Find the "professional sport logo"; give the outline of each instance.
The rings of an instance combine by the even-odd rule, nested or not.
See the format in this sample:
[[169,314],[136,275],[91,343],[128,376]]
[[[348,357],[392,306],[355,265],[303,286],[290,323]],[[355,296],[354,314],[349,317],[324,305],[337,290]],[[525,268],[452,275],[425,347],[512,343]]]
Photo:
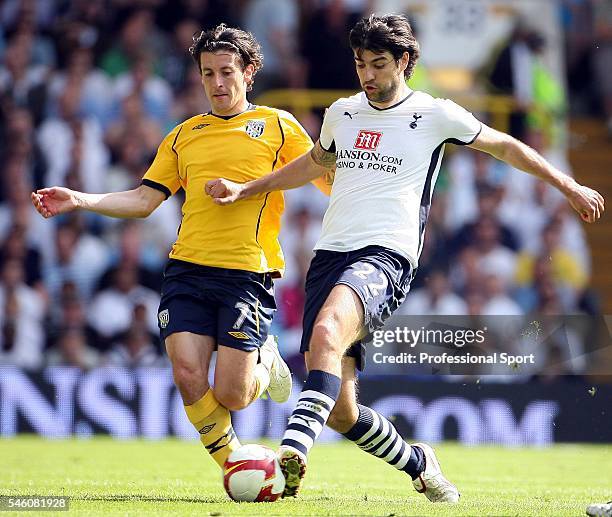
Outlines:
[[364,130],[359,130],[354,146],[355,149],[370,150],[376,150],[380,142],[383,133],[374,131]]
[[248,135],[253,138],[258,138],[263,134],[265,127],[265,121],[261,120],[249,120],[246,125],[245,130]]

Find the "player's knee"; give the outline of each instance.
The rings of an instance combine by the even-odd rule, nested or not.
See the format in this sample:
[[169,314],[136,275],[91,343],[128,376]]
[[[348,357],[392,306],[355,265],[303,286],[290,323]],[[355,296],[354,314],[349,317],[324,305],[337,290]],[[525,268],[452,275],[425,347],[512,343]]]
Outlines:
[[176,385],[183,397],[192,398],[198,394],[200,395],[208,389],[207,373],[202,369],[200,365],[178,359],[173,362],[173,374]]
[[218,402],[230,411],[237,411],[246,408],[250,403],[252,398],[248,392],[248,390],[229,386],[215,386],[215,396]]
[[341,356],[343,352],[340,341],[338,321],[335,315],[331,314],[318,320],[315,324],[313,328],[310,347],[310,351],[317,355],[334,354]]
[[339,401],[334,407],[328,418],[327,425],[339,433],[345,433],[353,427],[358,418],[358,410],[355,404],[353,403]]

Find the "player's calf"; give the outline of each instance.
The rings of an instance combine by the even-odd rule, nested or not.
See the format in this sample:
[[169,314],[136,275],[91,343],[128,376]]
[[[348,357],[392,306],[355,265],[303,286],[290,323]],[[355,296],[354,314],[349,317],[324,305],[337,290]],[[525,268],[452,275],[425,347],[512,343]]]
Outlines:
[[358,404],[358,418],[351,428],[342,434],[364,451],[385,461],[395,468],[408,474],[412,480],[416,479],[425,468],[425,455],[419,448],[413,447],[403,440],[391,422],[383,416],[369,408]]

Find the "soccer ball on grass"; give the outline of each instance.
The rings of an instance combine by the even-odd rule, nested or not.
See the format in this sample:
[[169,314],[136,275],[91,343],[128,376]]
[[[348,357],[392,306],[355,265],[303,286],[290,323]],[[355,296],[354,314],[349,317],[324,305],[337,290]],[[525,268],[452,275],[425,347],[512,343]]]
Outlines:
[[274,502],[282,495],[285,485],[285,480],[274,451],[270,448],[255,444],[248,444],[241,447],[230,454],[224,465],[223,474],[224,487],[229,497],[235,501],[258,502]]

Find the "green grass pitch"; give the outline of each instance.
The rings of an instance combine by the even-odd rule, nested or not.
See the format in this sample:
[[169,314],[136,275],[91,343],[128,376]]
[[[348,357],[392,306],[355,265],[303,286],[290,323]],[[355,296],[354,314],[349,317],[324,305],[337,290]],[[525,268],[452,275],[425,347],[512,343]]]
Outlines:
[[460,488],[462,499],[458,505],[433,505],[413,490],[408,477],[348,443],[329,445],[317,444],[312,452],[306,481],[300,499],[269,503],[234,503],[228,500],[221,485],[219,470],[199,444],[174,440],[160,441],[114,441],[105,437],[86,440],[49,441],[27,436],[13,439],[0,439],[0,495],[70,495],[70,513],[135,515],[169,513],[176,515],[220,516],[241,515],[436,515],[521,515],[580,516],[590,502],[612,500],[612,446],[560,445],[543,449],[512,449],[493,447],[466,447],[448,443],[435,447],[444,471]]

